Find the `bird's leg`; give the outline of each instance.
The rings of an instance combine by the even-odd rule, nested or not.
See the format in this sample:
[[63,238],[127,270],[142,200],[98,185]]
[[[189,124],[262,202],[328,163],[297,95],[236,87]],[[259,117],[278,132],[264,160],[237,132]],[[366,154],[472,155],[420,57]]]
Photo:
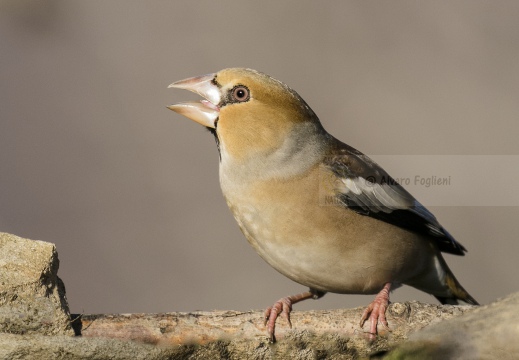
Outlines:
[[264,314],[264,324],[267,325],[267,330],[269,337],[270,342],[275,342],[275,324],[279,314],[282,314],[286,319],[290,328],[293,328],[290,319],[290,313],[292,309],[292,305],[301,301],[312,298],[317,299],[324,296],[325,292],[318,291],[311,288],[309,291],[295,295],[282,298],[275,302],[274,305],[267,308]]
[[370,329],[369,336],[371,340],[374,340],[377,333],[377,324],[380,323],[388,329],[388,323],[386,319],[385,313],[387,308],[389,304],[389,294],[391,287],[391,283],[387,283],[383,288],[376,296],[374,300],[364,311],[361,318],[360,324],[361,328],[369,316],[370,322]]

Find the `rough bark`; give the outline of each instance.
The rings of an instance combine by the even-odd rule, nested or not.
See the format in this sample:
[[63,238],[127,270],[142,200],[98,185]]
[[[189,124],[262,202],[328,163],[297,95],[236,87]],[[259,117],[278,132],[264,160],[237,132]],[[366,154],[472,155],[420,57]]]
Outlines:
[[274,358],[327,358],[331,357],[349,359],[366,356],[370,353],[391,348],[403,341],[412,333],[421,329],[429,324],[452,318],[474,310],[472,306],[444,306],[410,302],[391,304],[388,310],[388,320],[391,331],[381,329],[380,335],[375,342],[369,342],[367,335],[369,324],[365,324],[364,329],[360,328],[359,323],[363,308],[322,311],[293,311],[291,318],[293,329],[289,329],[285,320],[281,318],[276,329],[277,342],[274,346],[268,343],[263,319],[263,311],[238,312],[234,311],[152,314],[94,315],[81,316],[82,337],[130,340],[161,346],[196,346],[197,351],[216,351],[227,354],[231,358],[269,359]]

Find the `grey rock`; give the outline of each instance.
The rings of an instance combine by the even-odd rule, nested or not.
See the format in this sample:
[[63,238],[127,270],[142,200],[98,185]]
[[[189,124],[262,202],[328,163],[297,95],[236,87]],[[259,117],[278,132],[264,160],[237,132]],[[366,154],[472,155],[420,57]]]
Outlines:
[[488,305],[483,306],[459,317],[430,325],[410,336],[408,340],[400,345],[382,359],[421,359],[426,360],[440,359],[451,360],[474,359],[487,359],[514,360],[519,359],[519,293],[515,293]]
[[57,274],[59,263],[57,252],[54,244],[26,239],[6,233],[0,233],[0,333],[22,334],[65,335],[74,335],[70,325],[70,316],[63,282],[58,278]]

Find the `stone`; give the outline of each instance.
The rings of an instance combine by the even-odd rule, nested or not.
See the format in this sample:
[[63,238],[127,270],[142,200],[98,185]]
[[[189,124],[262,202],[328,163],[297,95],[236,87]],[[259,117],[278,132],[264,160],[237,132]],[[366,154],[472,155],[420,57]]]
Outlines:
[[383,357],[388,360],[393,359],[444,359],[449,360],[460,359],[491,359],[510,360],[519,358],[519,303],[519,293],[515,293],[493,303],[477,308],[471,312],[455,318],[432,324],[413,334],[407,340]]
[[0,233],[0,333],[22,334],[63,335],[74,335],[73,331],[70,325],[70,315],[63,282],[57,275],[59,264],[58,256],[55,245],[47,242],[31,240],[5,233]]

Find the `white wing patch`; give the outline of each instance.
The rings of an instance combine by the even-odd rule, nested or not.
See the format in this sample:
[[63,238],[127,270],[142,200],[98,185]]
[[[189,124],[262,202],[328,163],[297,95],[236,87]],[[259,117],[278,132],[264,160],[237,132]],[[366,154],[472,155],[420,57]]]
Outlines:
[[403,190],[394,185],[374,183],[362,177],[356,177],[354,178],[348,177],[340,179],[338,191],[349,198],[362,208],[370,211],[390,213],[394,210],[401,209],[408,209],[415,206],[416,200]]

